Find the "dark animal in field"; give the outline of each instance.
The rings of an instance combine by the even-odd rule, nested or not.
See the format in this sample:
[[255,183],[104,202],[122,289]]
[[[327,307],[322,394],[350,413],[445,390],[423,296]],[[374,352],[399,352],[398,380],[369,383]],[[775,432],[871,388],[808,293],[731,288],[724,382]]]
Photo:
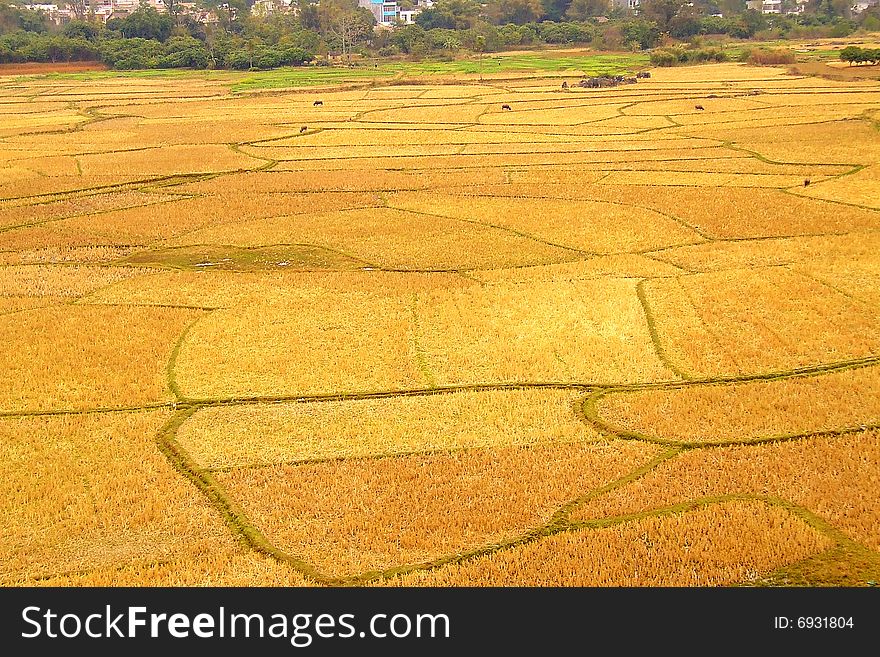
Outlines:
[[640,71],[636,73],[636,77],[639,78],[650,78],[651,76],[650,72],[646,71]]
[[618,74],[618,76],[601,76],[582,79],[579,83],[579,86],[585,88],[597,88],[612,87],[621,84],[628,84],[635,83],[638,79],[633,77],[627,78]]
[[561,89],[568,89],[569,87],[567,81],[563,81]]
[[313,102],[313,106],[322,106],[323,104],[322,100],[316,100]]
[[506,104],[503,104],[501,107],[502,110],[511,110],[511,109],[510,105]]
[[804,185],[805,187],[810,185],[811,183],[810,179],[805,179],[804,181]]
[[307,132],[308,128],[307,126],[302,126],[299,131],[301,133]]
[[695,109],[698,110],[704,110],[705,108],[701,105],[695,105]]

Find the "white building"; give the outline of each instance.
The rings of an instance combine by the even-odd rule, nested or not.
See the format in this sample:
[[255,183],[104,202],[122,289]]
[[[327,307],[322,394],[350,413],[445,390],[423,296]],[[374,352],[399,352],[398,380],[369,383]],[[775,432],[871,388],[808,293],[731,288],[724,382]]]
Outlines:
[[759,11],[764,14],[799,14],[804,12],[809,0],[795,0],[794,7],[788,2],[789,8],[785,10],[783,0],[747,0],[746,4],[748,9]]
[[424,9],[433,6],[433,0],[420,0],[414,3],[415,7],[405,10],[401,8],[396,0],[358,0],[358,6],[369,10],[373,15],[378,25],[384,27],[392,27],[399,24],[413,24],[417,15]]
[[872,7],[877,5],[880,0],[859,0],[854,3],[851,9],[854,14],[858,14]]

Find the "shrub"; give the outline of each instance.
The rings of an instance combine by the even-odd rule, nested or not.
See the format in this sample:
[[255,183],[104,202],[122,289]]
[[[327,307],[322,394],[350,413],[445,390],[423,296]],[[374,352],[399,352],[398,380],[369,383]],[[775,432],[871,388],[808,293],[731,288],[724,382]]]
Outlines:
[[796,59],[794,52],[788,49],[778,49],[774,50],[768,49],[753,49],[747,53],[746,62],[755,65],[768,65],[791,64],[795,63]]

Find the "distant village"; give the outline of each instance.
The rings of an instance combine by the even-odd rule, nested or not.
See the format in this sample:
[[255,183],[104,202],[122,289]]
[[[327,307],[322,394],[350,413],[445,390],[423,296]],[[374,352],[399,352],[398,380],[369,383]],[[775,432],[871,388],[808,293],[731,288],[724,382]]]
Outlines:
[[[370,11],[375,18],[378,26],[390,28],[399,25],[413,24],[417,15],[424,9],[434,5],[434,0],[418,0],[408,3],[409,8],[404,9],[395,0],[358,0],[358,5]],[[101,23],[105,23],[112,18],[124,18],[142,7],[150,7],[161,13],[166,13],[169,9],[162,0],[93,0],[90,4],[90,14]],[[295,13],[299,10],[291,0],[255,0],[250,12],[256,16],[265,16],[282,13]],[[75,12],[70,8],[56,4],[34,3],[23,5],[27,9],[44,12],[55,24],[62,25],[76,18]],[[219,18],[216,11],[205,8],[193,2],[175,2],[174,6],[179,13],[190,16],[194,20],[204,24],[219,23]],[[221,3],[218,8],[234,16],[235,8]]]
[[[434,5],[434,0],[411,0],[404,9],[396,0],[358,0],[358,5],[372,12],[378,27],[391,28],[396,26],[413,24],[417,15],[422,11]],[[90,15],[104,24],[112,18],[124,18],[141,7],[150,7],[161,13],[167,12],[168,8],[163,0],[90,0]],[[766,14],[802,14],[807,8],[809,0],[746,0],[747,8]],[[273,14],[298,12],[297,6],[290,0],[255,0],[250,12],[256,16],[268,16]],[[24,5],[24,8],[43,12],[56,24],[60,25],[76,19],[74,11],[62,5],[54,4],[33,3]],[[190,16],[193,20],[205,24],[218,23],[219,18],[215,10],[205,8],[194,2],[174,2],[178,12]],[[641,0],[610,0],[610,7],[626,9],[638,14]],[[850,8],[855,15],[878,4],[880,0],[857,0]],[[221,3],[217,8],[234,16],[235,8]]]

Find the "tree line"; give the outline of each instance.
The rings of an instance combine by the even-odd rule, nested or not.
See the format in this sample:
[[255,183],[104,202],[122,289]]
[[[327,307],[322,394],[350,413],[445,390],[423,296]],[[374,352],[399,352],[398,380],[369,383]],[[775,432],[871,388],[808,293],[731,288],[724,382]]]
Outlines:
[[[373,15],[354,0],[295,0],[295,11],[258,16],[251,11],[250,0],[202,0],[202,7],[213,12],[216,21],[205,24],[181,10],[178,0],[164,0],[169,11],[161,14],[148,6],[102,25],[88,12],[88,0],[67,0],[79,18],[57,27],[43,14],[12,4],[0,5],[0,62],[50,62],[99,60],[116,69],[185,68],[261,69],[312,62],[327,63],[330,55],[423,58],[453,58],[461,52],[492,52],[509,48],[559,44],[584,44],[600,50],[643,50],[678,42],[693,42],[712,35],[736,39],[780,39],[846,35],[858,29],[880,30],[880,9],[869,10],[855,19],[849,15],[849,0],[812,0],[805,14],[767,15],[746,8],[745,0],[643,0],[638,13],[614,7],[606,0],[442,0],[417,15],[415,24],[377,31]],[[690,56],[673,49],[660,57],[687,61]],[[403,8],[411,7],[411,0],[398,0]]]

